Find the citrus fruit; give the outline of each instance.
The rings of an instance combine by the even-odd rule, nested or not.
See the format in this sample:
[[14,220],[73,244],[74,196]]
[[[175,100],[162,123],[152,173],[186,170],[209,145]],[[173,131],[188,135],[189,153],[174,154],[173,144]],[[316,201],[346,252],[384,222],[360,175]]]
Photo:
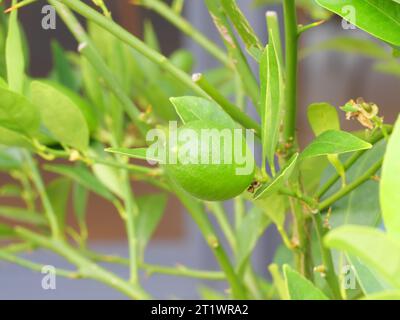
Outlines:
[[[180,127],[176,132],[176,144],[167,143],[167,149],[170,156],[169,160],[166,165],[166,171],[169,177],[190,194],[200,199],[211,201],[218,201],[230,199],[242,193],[252,182],[254,177],[255,167],[253,155],[246,143],[246,140],[240,129],[228,128],[220,124],[210,122],[201,120],[197,120],[188,123]],[[175,161],[170,161],[175,156]],[[233,132],[238,129],[240,132]],[[170,131],[169,136],[173,135]]]

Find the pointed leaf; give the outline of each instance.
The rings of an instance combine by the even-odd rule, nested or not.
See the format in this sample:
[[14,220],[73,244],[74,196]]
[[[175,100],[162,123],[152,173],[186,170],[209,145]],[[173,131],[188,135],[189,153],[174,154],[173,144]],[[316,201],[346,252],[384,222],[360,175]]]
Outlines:
[[400,116],[396,123],[387,147],[382,168],[382,174],[380,182],[380,201],[382,210],[382,214],[385,226],[388,233],[400,237],[400,214],[399,210],[400,206],[400,196],[399,198],[400,183]]
[[77,182],[82,185],[86,188],[110,201],[114,201],[114,196],[110,193],[106,187],[84,167],[78,166],[73,167],[65,165],[46,165],[45,170],[65,176]]
[[53,209],[57,217],[61,231],[64,231],[66,220],[67,206],[70,192],[71,184],[71,180],[64,178],[59,178],[54,180],[46,186],[46,190]]
[[380,274],[389,284],[400,289],[400,254],[400,243],[381,231],[368,227],[350,225],[346,225],[333,230],[326,235],[324,239],[324,244],[328,247],[340,250],[357,257],[370,267]]
[[[8,85],[10,89],[18,93],[23,93],[25,74],[24,76],[25,63],[24,52],[22,43],[21,38],[21,31],[18,22],[18,10],[13,10],[10,15],[8,27],[8,32],[6,42],[6,55],[7,77]],[[13,5],[17,2],[14,0]]]
[[14,92],[7,89],[0,88],[0,126],[1,126],[10,130],[13,130],[23,134],[30,135],[34,134],[38,130],[40,123],[40,118],[36,106],[28,101],[26,98]]
[[79,150],[86,150],[89,142],[89,132],[87,124],[83,115],[79,108],[66,96],[56,89],[47,84],[35,80],[31,85],[31,89],[32,101],[39,109],[43,122],[46,127],[60,143],[70,146]]
[[325,131],[330,130],[340,130],[340,124],[338,114],[336,108],[331,105],[327,103],[316,103],[309,105],[307,112],[308,120],[313,131],[316,137]]
[[282,96],[283,98],[282,72],[280,68],[279,57],[277,50],[273,33],[270,30],[269,35],[270,40],[265,50],[261,59],[260,68],[261,85],[262,109],[262,130],[263,152],[263,159],[267,158],[270,164],[274,163],[275,152],[279,137],[282,112]]
[[178,97],[170,98],[171,103],[173,104],[178,115],[184,124],[192,121],[201,120],[219,123],[224,124],[229,127],[235,126],[235,123],[229,115],[216,103],[210,100],[202,98],[190,96],[184,96],[182,97]]
[[327,296],[318,288],[314,286],[314,284],[294,270],[288,265],[284,265],[283,268],[287,287],[290,299],[293,300],[329,300]]
[[137,202],[139,209],[140,214],[138,220],[137,229],[139,245],[143,253],[146,245],[151,238],[152,235],[156,229],[163,215],[167,201],[167,198],[165,194],[153,194],[149,195],[143,196],[137,198]]
[[339,154],[357,151],[360,150],[369,149],[373,146],[371,144],[364,141],[349,133],[343,131],[329,130],[319,135],[316,139],[307,146],[301,154],[300,158],[303,159],[324,155],[335,154]]
[[271,195],[278,191],[284,185],[291,175],[295,167],[299,154],[295,153],[289,160],[279,173],[275,176],[273,180],[264,184],[259,187],[254,196],[255,200],[261,199]]
[[392,1],[382,0],[316,0],[317,3],[323,7],[337,14],[356,26],[365,31],[382,40],[398,46],[400,45],[400,5]]
[[133,149],[125,148],[108,148],[104,150],[107,152],[124,155],[129,157],[131,158],[157,162],[161,161],[162,159],[152,156],[151,155],[148,148],[137,148]]

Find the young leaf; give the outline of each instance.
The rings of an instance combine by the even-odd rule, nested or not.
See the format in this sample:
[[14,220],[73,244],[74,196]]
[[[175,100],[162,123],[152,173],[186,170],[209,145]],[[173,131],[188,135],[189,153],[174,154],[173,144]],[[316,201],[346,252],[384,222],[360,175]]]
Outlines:
[[162,160],[156,157],[151,157],[149,153],[148,152],[148,148],[137,148],[133,149],[125,148],[108,148],[104,151],[112,153],[119,154],[130,157],[131,158],[157,162],[161,161]]
[[287,286],[286,285],[285,281],[280,271],[280,270],[279,266],[275,263],[268,265],[268,269],[270,273],[273,280],[273,283],[277,290],[279,295],[280,299],[284,300],[288,300],[290,299]]
[[[400,300],[400,290],[387,290],[389,291],[384,291],[377,293],[368,295],[362,298],[362,300]],[[396,1],[398,0],[394,0]]]
[[283,87],[282,72],[280,68],[279,57],[277,50],[273,33],[270,30],[269,35],[269,43],[263,53],[260,64],[261,91],[262,103],[261,109],[262,111],[262,129],[263,159],[267,158],[271,166],[273,166],[276,147],[279,139],[279,133],[282,113]]
[[60,84],[76,92],[79,91],[79,83],[71,64],[68,60],[67,55],[65,51],[57,41],[52,41],[51,46],[54,66],[51,74],[52,78]]
[[289,296],[291,300],[329,300],[328,298],[321,290],[314,286],[314,284],[294,270],[288,265],[284,265],[283,269]]
[[1,217],[13,220],[19,222],[42,226],[47,224],[47,221],[44,216],[39,213],[31,211],[26,209],[15,207],[0,206],[0,217]]
[[264,212],[264,211],[254,206],[247,214],[244,219],[242,223],[237,231],[237,242],[238,246],[237,259],[237,269],[240,273],[244,265],[256,245],[259,238],[271,222],[267,215]]
[[34,149],[34,148],[31,141],[24,135],[20,133],[0,126],[0,145],[2,145],[14,147],[20,147],[28,149]]
[[281,170],[274,178],[273,180],[264,184],[259,187],[254,196],[255,200],[261,199],[271,195],[279,190],[285,183],[291,175],[295,167],[299,154],[295,153],[289,160]]
[[49,184],[47,185],[46,190],[50,201],[54,211],[57,217],[61,231],[63,231],[65,227],[67,208],[71,185],[71,180],[64,178],[59,178],[54,180]]
[[117,169],[112,167],[100,164],[94,164],[92,167],[93,172],[97,179],[112,192],[116,195],[122,198],[124,197],[124,192],[119,175],[119,173]]
[[32,100],[39,110],[44,124],[59,142],[79,150],[86,150],[89,143],[89,132],[87,124],[82,113],[76,105],[66,96],[54,88],[42,82],[34,81],[31,85],[31,90]]
[[246,18],[240,9],[237,5],[235,0],[221,0],[222,6],[225,12],[232,22],[243,41],[245,45],[248,52],[253,56],[256,61],[260,60],[262,53],[263,47],[260,41]]
[[[7,77],[9,88],[14,91],[22,94],[23,92],[25,76],[24,74],[25,66],[24,51],[21,39],[21,31],[18,22],[18,10],[13,10],[10,15],[8,28],[8,32],[6,42],[6,55]],[[17,0],[13,0],[12,4],[16,4]]]
[[0,126],[21,133],[28,135],[32,135],[37,132],[40,124],[40,118],[36,106],[28,101],[26,98],[12,91],[6,89],[0,88]]
[[86,224],[85,220],[86,216],[87,203],[88,199],[88,192],[86,188],[80,184],[76,182],[75,182],[73,186],[73,204],[75,216],[77,220],[80,227],[81,228],[85,226]]
[[319,135],[313,142],[307,146],[301,154],[300,157],[302,159],[324,155],[335,154],[339,154],[372,148],[371,144],[364,141],[349,133],[342,131],[332,130],[328,130]]
[[216,103],[212,101],[203,98],[188,96],[170,98],[171,103],[173,104],[178,115],[184,124],[192,121],[201,120],[214,122],[224,124],[229,127],[235,126],[235,123],[229,115]]
[[95,177],[85,168],[81,166],[77,166],[73,167],[65,165],[46,165],[45,170],[65,176],[77,182],[86,188],[101,196],[110,201],[114,201],[114,197],[102,183]]
[[317,3],[323,7],[337,14],[356,26],[365,31],[382,40],[398,46],[400,45],[400,5],[392,1],[372,0],[316,0]]
[[375,272],[374,272],[358,258],[354,256],[347,255],[347,259],[352,267],[354,268],[357,280],[362,290],[365,294],[373,294],[387,290],[393,289],[393,287],[388,284]]
[[327,103],[316,103],[309,105],[307,112],[308,120],[313,131],[316,137],[325,131],[330,130],[340,130],[340,124],[338,114],[336,108],[331,105]]
[[351,225],[346,225],[333,230],[326,235],[324,239],[324,244],[328,247],[337,249],[358,257],[369,266],[379,273],[389,284],[400,289],[400,257],[398,253],[400,250],[400,243],[383,232],[373,228]]
[[20,169],[22,165],[20,161],[19,161],[9,153],[6,150],[0,149],[0,170],[3,171],[8,171],[18,169]]
[[137,202],[139,209],[140,214],[137,223],[137,230],[139,246],[143,254],[145,247],[156,229],[163,215],[167,201],[167,198],[165,194],[152,194],[150,195],[142,196],[137,198]]
[[400,216],[399,212],[400,202],[399,192],[400,188],[400,179],[399,181],[400,173],[400,116],[399,116],[389,141],[385,155],[382,170],[382,174],[380,182],[380,200],[385,227],[388,233],[396,236],[400,236]]

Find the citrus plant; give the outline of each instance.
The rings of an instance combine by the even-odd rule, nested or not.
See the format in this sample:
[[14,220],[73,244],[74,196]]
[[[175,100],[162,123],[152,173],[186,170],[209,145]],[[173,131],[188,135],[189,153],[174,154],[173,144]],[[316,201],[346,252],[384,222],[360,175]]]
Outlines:
[[[132,3],[155,11],[200,45],[220,66],[192,76],[194,59],[190,52],[180,48],[168,57],[161,54],[156,31],[149,22],[145,22],[143,40],[131,34],[115,23],[105,1],[97,0],[90,5],[78,0],[50,0],[42,2],[52,5],[79,44],[78,52],[67,52],[55,41],[52,46],[54,68],[47,79],[34,79],[27,74],[29,50],[18,17],[20,10],[27,10],[35,0],[12,1],[11,6],[3,4],[0,16],[0,170],[10,175],[14,183],[0,185],[0,198],[19,197],[25,205],[19,207],[0,205],[0,217],[6,218],[0,226],[0,237],[7,240],[0,248],[0,259],[40,272],[42,265],[27,259],[22,253],[38,249],[48,250],[62,256],[77,268],[73,270],[56,269],[57,275],[73,279],[86,278],[101,282],[135,299],[151,299],[144,287],[140,271],[226,282],[227,291],[202,290],[203,298],[253,299],[400,299],[400,160],[400,119],[394,124],[386,123],[379,105],[356,97],[338,107],[318,100],[307,108],[307,118],[315,137],[306,147],[299,147],[296,125],[298,118],[298,62],[317,51],[331,50],[375,58],[375,70],[399,76],[400,4],[398,0],[258,0],[253,3],[259,11],[266,4],[283,5],[282,24],[275,11],[266,12],[267,44],[261,41],[235,0],[203,0],[223,41],[224,49],[211,41],[182,16],[183,0],[174,0],[171,5],[159,0],[136,0]],[[255,168],[244,174],[237,174],[238,163],[220,164],[197,164],[187,161],[196,156],[212,157],[220,148],[201,148],[174,163],[161,163],[159,158],[148,159],[149,144],[146,136],[156,127],[170,135],[169,121],[179,121],[178,133],[189,128],[196,133],[204,129],[226,130],[229,134],[240,128],[250,130],[261,150],[261,160],[256,166],[253,153],[245,158]],[[164,213],[167,195],[176,195],[197,225],[220,267],[218,271],[146,264],[144,252]],[[91,226],[86,224],[87,198],[91,192],[114,204],[125,225],[130,257],[106,256],[92,250],[87,242]],[[348,36],[328,39],[312,47],[300,48],[300,39],[313,28],[317,32],[321,23],[338,15],[371,35],[369,40]],[[251,257],[259,238],[273,227],[278,230],[282,240],[272,264],[267,267],[271,277],[266,278],[256,272]],[[128,280],[108,270],[101,262],[124,264],[131,272]],[[135,184],[139,180],[156,186],[159,192],[144,196],[136,196]],[[344,131],[338,117],[342,112],[360,127],[356,132]],[[71,193],[78,228],[66,223],[67,202]],[[254,152],[241,134],[231,148]],[[131,158],[154,160],[153,166],[132,162]],[[42,172],[51,172],[58,177],[46,184]],[[226,212],[222,201],[233,201],[234,212]],[[301,9],[310,23],[299,24],[298,14]],[[166,146],[167,151],[179,153],[184,146],[179,144],[174,147]],[[87,28],[81,25],[76,15],[86,18]],[[204,139],[197,137],[191,144],[202,144]],[[251,108],[258,114],[255,118],[249,116]],[[356,15],[347,15],[350,7]],[[249,67],[256,63],[258,72]],[[349,278],[356,285],[348,287]]]

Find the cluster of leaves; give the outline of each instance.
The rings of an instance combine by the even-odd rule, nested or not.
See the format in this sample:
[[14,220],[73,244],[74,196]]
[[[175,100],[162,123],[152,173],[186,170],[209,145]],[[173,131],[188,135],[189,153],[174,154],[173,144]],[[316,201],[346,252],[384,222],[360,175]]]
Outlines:
[[[327,103],[314,103],[308,107],[308,120],[316,138],[304,149],[299,149],[288,117],[297,115],[289,110],[290,84],[296,84],[288,62],[291,46],[286,45],[286,55],[282,54],[281,34],[277,14],[267,13],[268,44],[264,46],[234,0],[204,0],[227,50],[222,50],[200,33],[181,16],[182,1],[176,0],[171,7],[158,0],[138,0],[137,3],[158,12],[192,38],[222,63],[222,67],[189,77],[195,62],[190,52],[178,50],[167,58],[162,55],[156,33],[149,22],[145,22],[143,40],[134,37],[115,23],[103,1],[94,1],[103,14],[77,0],[49,0],[80,44],[78,52],[65,52],[57,41],[52,44],[54,68],[47,79],[32,79],[26,73],[28,51],[15,9],[8,17],[0,13],[0,171],[9,172],[15,183],[0,186],[0,197],[20,197],[25,203],[23,207],[0,206],[0,216],[17,223],[17,228],[5,223],[0,225],[0,237],[16,241],[0,249],[0,258],[40,271],[40,266],[19,257],[18,252],[44,246],[76,264],[77,271],[59,271],[62,276],[91,278],[106,283],[133,298],[149,298],[139,282],[138,269],[174,275],[227,281],[230,287],[229,297],[238,298],[324,299],[333,298],[400,298],[399,253],[400,215],[396,211],[398,206],[400,119],[394,126],[384,125],[377,106],[359,101],[347,104],[343,108],[352,117],[370,125],[365,130],[350,133],[341,130],[337,108]],[[129,163],[129,158],[144,159],[146,152],[145,134],[149,128],[166,126],[171,119],[184,123],[199,120],[238,125],[254,130],[261,140],[262,160],[254,186],[235,199],[234,225],[230,220],[221,203],[206,203],[193,198],[168,180],[161,168]],[[177,196],[195,221],[218,261],[222,272],[206,271],[150,265],[144,262],[144,250],[165,212],[166,196],[171,193]],[[383,6],[380,0],[358,1],[347,2],[357,8],[357,26],[379,39],[381,43],[351,38],[331,39],[303,51],[303,57],[324,49],[363,54],[379,60],[379,70],[392,70],[400,66],[395,55],[400,44],[400,6],[397,1],[387,0]],[[86,225],[88,193],[97,194],[113,204],[125,222],[129,247],[129,259],[105,256],[90,251],[86,243],[90,226]],[[282,244],[269,268],[272,283],[253,271],[251,256],[259,239],[272,224],[282,236]],[[327,19],[333,14],[343,15],[342,8],[346,1],[297,1],[314,19]],[[96,261],[128,263],[131,274],[129,283],[101,267],[91,268]],[[342,267],[349,263],[356,277],[358,290],[347,290],[341,285]],[[160,193],[137,197],[130,181],[144,181],[160,188]],[[230,258],[205,211],[205,207],[212,213],[228,243],[234,260]],[[297,22],[286,19],[286,34],[296,41],[308,27],[297,28]],[[71,194],[79,231],[66,224],[66,207]],[[260,125],[246,114],[246,105],[253,104],[261,119]],[[266,1],[257,4],[285,3],[285,15],[289,16],[294,1]],[[56,178],[46,185],[41,178],[42,169],[56,174]],[[87,18],[87,31],[83,29],[70,9]],[[226,296],[204,287],[201,292],[205,298]],[[249,58],[259,64],[259,82],[249,66]],[[68,164],[50,163],[61,158]],[[35,232],[22,226],[34,226]],[[384,231],[378,229],[383,221]],[[241,41],[247,53],[241,50]],[[234,95],[235,104],[229,100]]]

